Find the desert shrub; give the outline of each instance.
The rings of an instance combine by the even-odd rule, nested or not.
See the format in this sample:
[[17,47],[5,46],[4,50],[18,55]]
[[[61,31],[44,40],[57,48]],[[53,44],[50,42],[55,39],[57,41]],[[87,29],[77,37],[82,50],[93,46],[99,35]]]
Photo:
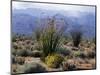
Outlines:
[[69,71],[76,70],[76,63],[75,65],[74,60],[66,60],[68,61],[64,61],[62,67],[64,71],[68,71],[69,69]]
[[42,65],[41,65],[37,63],[29,63],[31,64],[26,64],[24,65],[25,69],[24,67],[24,73],[37,73],[46,72],[45,66],[44,68]]
[[13,37],[12,40],[12,42],[16,42],[16,37]]
[[65,56],[69,56],[71,53],[71,51],[65,48],[61,47],[57,49],[57,52]]
[[19,56],[28,56],[27,50],[18,50],[16,54]]
[[63,33],[63,29],[61,32],[61,30],[57,30],[57,28],[55,26],[55,20],[53,19],[49,19],[49,21],[46,27],[44,27],[43,32],[41,34],[41,38],[40,39],[41,45],[43,52],[44,56],[48,56],[46,55],[54,53],[59,46],[60,46],[62,34]]
[[12,38],[12,42],[16,42],[16,39],[18,35],[17,34],[13,34]]
[[25,58],[23,57],[16,57],[15,59],[16,63],[19,63],[17,64],[23,65],[25,61]]
[[72,29],[70,33],[73,41],[73,45],[76,47],[78,47],[80,42],[81,42],[82,36],[82,31],[78,29],[73,29],[73,31]]
[[28,56],[32,56],[33,54],[34,53],[30,50],[26,51],[28,52]]
[[24,57],[29,56],[30,56],[32,52],[29,50],[18,50],[16,54],[19,56],[26,56]]
[[15,42],[23,38],[21,37],[24,35],[18,34],[13,33],[12,38],[12,42]]
[[89,51],[87,55],[88,58],[95,58],[96,54],[96,52],[94,51]]
[[41,57],[42,56],[42,52],[37,50],[33,51],[32,50],[31,56],[36,57]]
[[74,52],[74,55],[75,57],[79,57],[81,53],[79,52],[81,51],[78,51]]
[[79,55],[79,57],[84,59],[85,57],[86,59],[87,55],[84,51],[81,51]]
[[18,50],[16,54],[19,56],[23,56],[28,57],[26,56],[37,57],[41,57],[42,55],[42,51],[34,50],[35,51],[27,50]]
[[83,58],[95,58],[96,54],[95,51],[80,51],[80,54],[79,52],[78,57]]
[[14,55],[15,57],[17,50],[12,48],[11,52],[13,56]]
[[48,55],[45,59],[45,63],[46,63],[48,67],[55,68],[59,67],[62,62],[64,59],[61,55],[57,54],[50,54],[52,55]]

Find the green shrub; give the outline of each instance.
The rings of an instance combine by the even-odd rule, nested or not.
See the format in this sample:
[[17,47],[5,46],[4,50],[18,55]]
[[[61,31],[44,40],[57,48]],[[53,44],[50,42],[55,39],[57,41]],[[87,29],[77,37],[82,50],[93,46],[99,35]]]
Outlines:
[[81,53],[79,52],[81,51],[78,51],[74,52],[74,55],[75,57],[79,57]]
[[46,55],[50,54],[54,53],[59,46],[60,46],[62,34],[63,32],[61,30],[57,30],[57,28],[55,28],[55,20],[53,19],[49,19],[49,24],[48,22],[47,27],[44,27],[43,32],[42,30],[40,39],[41,47],[42,51],[43,49],[44,56],[48,56]]
[[16,42],[17,37],[18,35],[17,34],[13,34],[12,38],[12,42]]
[[42,55],[42,51],[34,50],[35,51],[27,50],[18,50],[16,53],[17,56],[23,56],[28,57],[26,56],[37,57],[41,57]]
[[26,64],[24,65],[25,69],[24,67],[24,73],[37,73],[46,72],[45,66],[44,68],[42,65],[41,65],[37,63],[29,63],[31,64]]
[[12,48],[11,52],[13,56],[14,55],[15,57],[17,50]]
[[28,55],[26,50],[18,50],[16,54],[19,56],[27,56]]
[[71,51],[65,48],[59,47],[57,50],[57,52],[65,56],[69,56],[71,53]]
[[72,54],[73,57],[77,57],[82,58],[82,59],[87,58],[87,53],[84,51],[74,51]]
[[61,55],[57,54],[50,54],[52,55],[48,55],[45,59],[45,63],[46,63],[48,67],[55,68],[59,67],[64,59]]
[[18,50],[16,54],[19,56],[26,56],[24,57],[28,56],[31,56],[32,52],[29,50]]

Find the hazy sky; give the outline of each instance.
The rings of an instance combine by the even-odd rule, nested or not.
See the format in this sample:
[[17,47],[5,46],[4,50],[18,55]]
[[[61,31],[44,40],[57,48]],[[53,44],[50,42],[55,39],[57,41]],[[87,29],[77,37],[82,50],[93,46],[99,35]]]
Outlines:
[[93,12],[94,14],[95,10],[95,7],[91,6],[93,7],[89,6],[84,6],[74,5],[70,5],[56,4],[52,4],[40,3],[36,3],[22,2],[14,2],[13,0],[12,5],[13,9],[20,9],[33,8],[37,8],[49,10],[58,10],[71,11],[75,11],[88,12]]

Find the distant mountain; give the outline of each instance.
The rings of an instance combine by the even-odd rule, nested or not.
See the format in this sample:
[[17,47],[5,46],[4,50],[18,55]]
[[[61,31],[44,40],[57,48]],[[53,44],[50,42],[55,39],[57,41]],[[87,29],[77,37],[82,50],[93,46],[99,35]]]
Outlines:
[[71,11],[58,11],[46,10],[34,8],[29,8],[25,9],[14,9],[12,13],[12,30],[14,33],[27,34],[32,34],[32,33],[40,23],[44,25],[46,18],[50,17],[54,17],[56,19],[56,23],[57,23],[59,27],[62,23],[61,24],[62,20],[64,21],[64,25],[66,29],[66,32],[68,32],[73,28],[77,27],[77,29],[80,29],[80,27],[83,31],[85,37],[94,37],[95,35],[95,15],[94,13],[82,12],[78,11],[74,13],[78,13],[78,16],[76,16],[70,13],[74,12],[73,13],[75,12]]
[[29,34],[30,34],[34,31],[32,30],[35,30],[37,23],[36,22],[37,18],[28,14],[23,14],[25,13],[21,14],[23,13],[16,13],[12,15],[12,31],[16,33]]

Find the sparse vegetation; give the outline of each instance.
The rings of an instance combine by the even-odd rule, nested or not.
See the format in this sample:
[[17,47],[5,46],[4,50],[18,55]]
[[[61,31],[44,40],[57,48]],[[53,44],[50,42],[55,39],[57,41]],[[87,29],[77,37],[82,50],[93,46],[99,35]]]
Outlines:
[[[73,28],[70,32],[66,31],[64,31],[63,27],[63,23],[61,22],[60,25],[60,27],[57,26],[57,22],[55,17],[51,17],[53,18],[48,18],[45,20],[46,22],[44,26],[42,28],[41,26],[39,27],[34,31],[34,35],[28,36],[30,35],[21,34],[17,34],[12,36],[12,49],[11,51],[12,73],[16,74],[17,73],[35,73],[60,71],[67,71],[80,70],[91,69],[95,69],[96,67],[96,47],[96,41],[94,38],[90,40],[85,38],[83,40],[83,32],[79,29],[77,29]],[[70,35],[68,35],[64,32],[67,32]],[[64,22],[65,20],[60,20]]]

